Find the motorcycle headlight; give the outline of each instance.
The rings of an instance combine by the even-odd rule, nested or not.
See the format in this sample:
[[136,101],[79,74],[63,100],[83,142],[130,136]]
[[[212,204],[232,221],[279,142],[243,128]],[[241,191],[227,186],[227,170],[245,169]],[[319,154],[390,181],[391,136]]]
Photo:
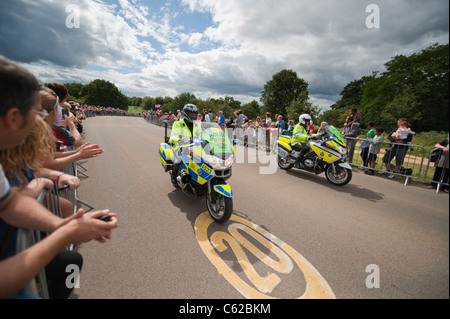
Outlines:
[[234,156],[232,153],[227,159],[223,160],[215,156],[211,155],[205,155],[204,158],[209,164],[213,169],[225,169],[231,166],[233,166],[232,165],[234,161]]
[[339,150],[340,153],[344,155],[345,154],[347,154],[347,149],[341,146],[338,146]]

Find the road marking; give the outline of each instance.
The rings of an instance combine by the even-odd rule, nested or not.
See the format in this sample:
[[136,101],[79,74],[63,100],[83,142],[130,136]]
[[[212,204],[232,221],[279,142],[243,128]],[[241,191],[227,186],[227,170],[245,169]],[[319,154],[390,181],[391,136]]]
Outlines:
[[[281,278],[276,274],[291,274],[295,264],[299,267],[306,281],[306,291],[297,298],[305,299],[335,299],[335,295],[326,281],[310,262],[291,247],[272,234],[255,224],[235,215],[231,216],[230,220],[235,222],[228,225],[227,231],[216,231],[208,239],[208,228],[214,222],[206,211],[197,217],[195,224],[195,233],[199,244],[205,254],[222,276],[246,298],[253,299],[277,298],[269,295],[276,286],[280,284]],[[224,261],[217,252],[223,252],[227,250],[229,245],[244,273],[252,285],[241,279]],[[265,276],[261,276],[254,268],[246,254],[245,249],[272,270]],[[275,259],[269,256],[242,235],[243,232],[250,236],[276,256]]]

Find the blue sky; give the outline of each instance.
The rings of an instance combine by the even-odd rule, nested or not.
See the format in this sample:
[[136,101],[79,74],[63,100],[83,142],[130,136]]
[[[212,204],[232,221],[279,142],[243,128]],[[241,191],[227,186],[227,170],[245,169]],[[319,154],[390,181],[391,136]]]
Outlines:
[[[383,71],[385,63],[398,54],[410,55],[435,43],[448,44],[449,30],[449,0],[339,0],[143,0],[0,0],[0,53],[28,68],[44,82],[78,82],[87,83],[99,77],[112,82],[127,96],[174,96],[187,91],[200,98],[232,96],[244,103],[259,99],[265,84],[282,69],[291,69],[308,82],[311,101],[325,110],[339,99],[339,94],[347,83],[376,71]],[[366,23],[369,13],[365,10],[369,4],[376,4],[380,11],[380,28],[368,28]],[[66,10],[73,4],[79,17],[79,28],[69,28],[65,22],[74,11]]]

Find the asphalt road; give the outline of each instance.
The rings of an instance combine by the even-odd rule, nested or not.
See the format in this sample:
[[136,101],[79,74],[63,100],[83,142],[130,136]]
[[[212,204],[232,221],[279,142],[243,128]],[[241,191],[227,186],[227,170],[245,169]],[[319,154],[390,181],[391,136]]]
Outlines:
[[351,299],[407,298],[449,298],[449,195],[438,194],[416,183],[405,186],[403,179],[391,180],[381,176],[367,176],[355,171],[351,183],[339,188],[328,183],[324,175],[316,175],[294,169],[288,172],[278,170],[273,174],[261,174],[272,167],[264,156],[256,157],[246,149],[238,146],[239,160],[233,167],[233,177],[228,181],[234,192],[234,218],[222,226],[209,222],[204,201],[191,199],[172,186],[159,161],[158,148],[164,137],[164,128],[147,123],[143,118],[96,117],[85,120],[86,142],[97,143],[104,149],[104,154],[83,164],[89,178],[83,179],[79,192],[79,198],[99,209],[108,208],[119,215],[119,228],[114,231],[112,239],[104,244],[93,242],[82,244],[78,249],[85,259],[79,288],[75,289],[73,298],[206,299],[279,298],[288,299],[301,297]]

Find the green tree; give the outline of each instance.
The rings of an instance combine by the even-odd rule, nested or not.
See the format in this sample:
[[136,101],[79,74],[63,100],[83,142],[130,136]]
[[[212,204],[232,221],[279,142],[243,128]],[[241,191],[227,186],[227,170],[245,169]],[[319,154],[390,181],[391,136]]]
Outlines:
[[127,100],[125,95],[121,93],[117,87],[111,82],[99,79],[96,79],[91,82],[83,87],[80,94],[84,96],[87,104],[92,105],[101,105],[105,107],[109,107],[118,108],[126,110],[128,105]]
[[195,95],[192,94],[187,92],[184,92],[175,97],[171,102],[164,104],[164,109],[168,111],[176,112],[177,109],[182,110],[185,104],[191,103],[196,99]]
[[268,81],[262,92],[261,101],[264,106],[264,111],[268,111],[274,114],[280,114],[286,117],[288,109],[294,101],[300,98],[305,98],[304,96],[308,97],[308,83],[304,80],[298,77],[295,71],[285,69],[274,75],[273,74],[272,80]]
[[315,123],[320,113],[318,106],[314,106],[309,100],[307,92],[301,92],[300,96],[291,103],[287,110],[287,120],[293,119],[295,123],[298,121],[298,117],[302,114],[309,114],[313,118],[313,122]]
[[139,97],[128,97],[127,96],[128,106],[140,106],[142,102],[143,99]]
[[401,55],[395,57],[385,64],[386,70],[382,75],[369,80],[363,88],[361,103],[363,118],[371,117],[372,120],[388,129],[396,127],[396,118],[405,116],[412,125],[415,131],[426,131],[435,130],[448,132],[449,128],[448,120],[449,116],[449,45],[440,45],[436,44],[408,57]]
[[241,107],[241,111],[250,119],[256,119],[256,117],[260,115],[261,111],[261,108],[259,104],[256,100],[254,100],[249,103],[245,104]]
[[143,108],[145,110],[150,110],[154,108],[155,104],[155,100],[154,98],[149,96],[145,96],[142,100],[140,105],[139,106]]
[[65,83],[64,85],[68,90],[69,91],[69,95],[75,98],[76,99],[78,99],[82,97],[81,95],[81,91],[82,91],[84,85],[81,83],[77,83],[73,82],[75,83]]

